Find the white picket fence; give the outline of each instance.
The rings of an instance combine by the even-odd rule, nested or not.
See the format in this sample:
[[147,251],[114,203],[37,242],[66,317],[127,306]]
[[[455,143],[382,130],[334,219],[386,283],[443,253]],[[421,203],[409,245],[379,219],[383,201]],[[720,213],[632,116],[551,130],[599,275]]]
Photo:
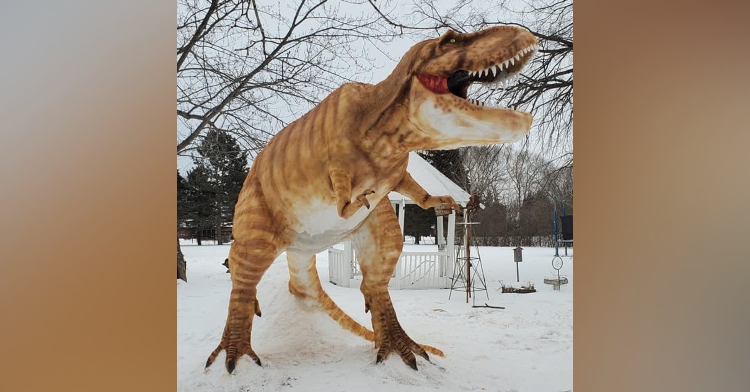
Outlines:
[[[403,252],[396,266],[389,284],[389,289],[423,289],[450,288],[450,276],[453,272],[451,255],[446,250],[436,252]],[[358,287],[362,277],[355,257],[351,258],[349,251],[333,247],[328,249],[329,269],[329,282],[345,287]]]

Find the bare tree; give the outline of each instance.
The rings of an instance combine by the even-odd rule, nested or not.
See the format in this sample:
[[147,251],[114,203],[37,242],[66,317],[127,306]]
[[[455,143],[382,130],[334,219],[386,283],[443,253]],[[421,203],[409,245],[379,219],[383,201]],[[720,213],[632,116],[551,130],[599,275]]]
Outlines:
[[362,48],[368,44],[380,43],[394,38],[395,32],[385,32],[378,16],[363,14],[357,4],[336,2],[332,5],[326,0],[304,0],[261,3],[256,0],[179,0],[177,34],[177,113],[178,121],[177,154],[187,154],[198,145],[196,140],[209,128],[222,130],[234,135],[251,152],[258,152],[268,139],[287,123],[318,102],[320,98],[345,81],[370,69],[371,62]]
[[564,201],[567,207],[567,212],[572,214],[573,198],[573,167],[565,165],[560,167],[555,167],[550,165],[547,169],[548,170],[543,176],[541,185],[542,189],[550,198],[554,196],[560,202]]
[[[531,63],[527,65],[517,81],[508,85],[504,88],[479,86],[470,92],[471,96],[480,100],[531,112],[535,117],[534,123],[541,136],[537,140],[548,144],[543,148],[564,151],[565,165],[572,165],[572,144],[573,122],[573,0],[537,0],[530,2],[518,2],[506,0],[461,0],[449,3],[430,0],[413,0],[410,6],[412,12],[403,14],[399,20],[390,18],[389,23],[408,33],[425,37],[442,28],[450,28],[460,32],[470,32],[497,25],[508,24],[518,25],[526,28],[538,38],[541,48]],[[370,1],[371,5],[380,12],[387,13],[395,7],[404,7],[402,3]]]
[[177,75],[177,155],[200,158],[194,153],[209,130],[222,131],[232,135],[252,158],[278,130],[310,108],[339,85],[372,69],[373,62],[366,49],[385,43],[397,36],[398,32],[386,26],[382,16],[374,12],[365,0],[330,2],[326,0],[288,0],[276,1],[244,0],[178,0],[176,65]]
[[544,177],[544,174],[548,172],[549,162],[543,159],[541,155],[531,152],[527,149],[519,149],[512,146],[506,146],[502,151],[502,158],[505,163],[505,176],[506,180],[501,186],[501,194],[512,212],[511,216],[515,219],[519,218],[520,208],[524,199],[541,189]]
[[[516,2],[508,0],[460,0],[452,2],[425,0],[413,0],[408,6],[396,1],[370,1],[370,5],[383,15],[391,25],[406,33],[425,38],[442,29],[449,28],[461,32],[469,32],[503,24],[521,25],[531,31],[539,40],[541,49],[515,82],[502,87],[472,86],[469,92],[471,97],[493,104],[527,111],[533,113],[536,137],[526,139],[523,148],[527,151],[519,151],[517,146],[468,147],[461,150],[467,177],[463,185],[469,192],[482,194],[503,201],[509,208],[507,216],[517,222],[524,199],[546,187],[561,182],[544,175],[554,167],[567,169],[566,173],[572,173],[573,158],[572,149],[573,119],[573,0],[536,0],[532,2]],[[540,143],[535,150],[544,154],[545,158],[528,150],[530,139]],[[401,12],[398,19],[389,16],[396,7],[408,8],[411,12]],[[572,188],[567,196],[572,204]]]
[[505,162],[501,152],[503,146],[492,145],[490,146],[481,146],[469,147],[460,149],[462,162],[465,168],[465,175],[466,177],[461,185],[471,194],[477,194],[497,200],[499,196],[499,190],[498,185],[506,179],[503,171]]

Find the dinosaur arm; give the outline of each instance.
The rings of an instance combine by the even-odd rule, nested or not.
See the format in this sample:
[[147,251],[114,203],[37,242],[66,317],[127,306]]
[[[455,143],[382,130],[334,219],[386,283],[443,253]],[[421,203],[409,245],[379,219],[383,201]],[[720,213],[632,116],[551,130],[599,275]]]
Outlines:
[[370,205],[366,196],[375,192],[369,188],[359,195],[352,201],[352,183],[350,174],[343,166],[334,164],[329,171],[329,176],[333,189],[339,216],[345,219],[349,218],[363,206],[369,209]]
[[450,196],[432,196],[414,180],[412,176],[407,171],[402,179],[393,190],[409,198],[422,208],[427,209],[443,204],[447,204],[457,211],[461,210],[460,205]]

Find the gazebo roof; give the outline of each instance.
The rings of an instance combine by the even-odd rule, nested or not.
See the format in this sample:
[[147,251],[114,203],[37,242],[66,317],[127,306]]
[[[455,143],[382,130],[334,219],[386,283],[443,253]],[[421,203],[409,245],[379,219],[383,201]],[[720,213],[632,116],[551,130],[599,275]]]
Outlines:
[[[410,152],[407,170],[420,186],[421,186],[430,194],[436,196],[450,195],[460,204],[465,206],[471,196],[466,191],[449,179],[415,152]],[[403,200],[410,200],[409,198],[397,192],[393,191],[389,193],[389,199],[395,202]]]

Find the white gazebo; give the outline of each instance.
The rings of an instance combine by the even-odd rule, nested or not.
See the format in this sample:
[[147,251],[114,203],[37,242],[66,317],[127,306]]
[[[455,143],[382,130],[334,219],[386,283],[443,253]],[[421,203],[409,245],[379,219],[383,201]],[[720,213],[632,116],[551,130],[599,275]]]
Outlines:
[[[389,287],[393,289],[420,288],[450,288],[451,277],[455,256],[455,211],[448,215],[448,228],[447,239],[443,229],[445,216],[436,216],[437,252],[403,252],[395,269]],[[470,195],[464,190],[441,173],[416,153],[411,151],[407,170],[416,181],[431,195],[450,195],[461,205],[465,207]],[[362,279],[351,243],[347,241],[329,249],[329,282],[346,287],[358,287]],[[404,229],[405,205],[416,203],[398,192],[390,192],[389,198],[398,216],[402,234]]]

